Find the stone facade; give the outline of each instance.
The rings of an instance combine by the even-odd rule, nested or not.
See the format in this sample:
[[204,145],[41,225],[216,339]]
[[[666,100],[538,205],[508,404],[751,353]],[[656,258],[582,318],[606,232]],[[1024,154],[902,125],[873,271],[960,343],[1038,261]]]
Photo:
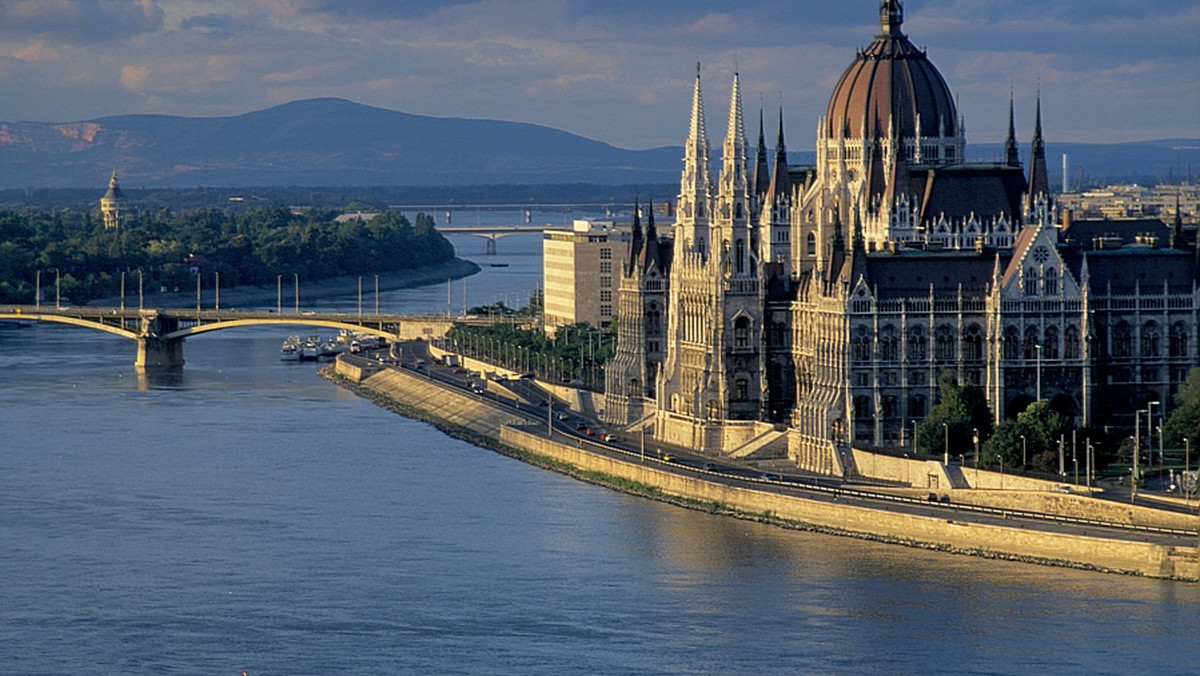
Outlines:
[[[1021,165],[1011,107],[1005,158],[992,164],[964,163],[965,124],[941,75],[901,31],[901,4],[892,0],[880,3],[880,33],[845,72],[818,127],[816,166],[787,166],[781,118],[774,166],[769,168],[760,117],[759,146],[752,164],[745,147],[739,79],[735,76],[718,180],[711,179],[700,78],[697,73],[669,265],[655,267],[653,297],[643,267],[626,265],[620,287],[618,354],[607,386],[642,405],[611,406],[609,421],[623,425],[655,413],[655,437],[727,454],[765,423],[788,426],[789,452],[802,466],[837,474],[850,444],[911,445],[914,425],[936,404],[938,373],[949,368],[961,382],[981,385],[997,422],[1040,398],[1081,425],[1133,426],[1133,412],[1151,401],[1168,402],[1200,358],[1200,254],[1194,232],[1175,224],[1147,234],[1145,224],[1106,223],[1105,237],[1091,224],[1061,219],[1048,188],[1039,99],[1028,173]],[[666,301],[665,333],[660,344],[649,332],[649,306]]]

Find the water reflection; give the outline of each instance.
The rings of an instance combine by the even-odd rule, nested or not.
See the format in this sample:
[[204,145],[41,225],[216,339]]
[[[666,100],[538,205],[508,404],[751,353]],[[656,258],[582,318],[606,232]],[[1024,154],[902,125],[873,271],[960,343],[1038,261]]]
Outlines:
[[168,389],[176,390],[186,388],[186,371],[184,366],[166,366],[136,369],[137,375],[137,390]]

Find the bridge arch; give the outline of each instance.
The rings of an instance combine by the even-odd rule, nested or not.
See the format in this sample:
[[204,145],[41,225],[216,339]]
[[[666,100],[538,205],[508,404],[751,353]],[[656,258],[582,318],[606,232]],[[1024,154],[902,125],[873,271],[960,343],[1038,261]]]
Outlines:
[[389,339],[396,338],[396,332],[349,322],[300,317],[282,317],[274,319],[252,318],[242,319],[224,320],[195,325],[173,331],[162,337],[166,339],[178,339],[219,330],[243,327],[271,325],[284,325],[320,327],[350,330],[359,333],[367,333]]
[[139,338],[139,333],[134,331],[106,324],[90,319],[85,319],[61,315],[0,312],[0,319],[16,319],[24,321],[43,321],[70,325],[103,331],[126,338],[135,340]]

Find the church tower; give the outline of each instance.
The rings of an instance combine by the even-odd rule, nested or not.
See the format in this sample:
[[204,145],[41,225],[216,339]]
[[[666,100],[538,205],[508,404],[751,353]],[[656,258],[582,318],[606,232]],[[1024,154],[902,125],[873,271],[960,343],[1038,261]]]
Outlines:
[[727,431],[728,421],[757,421],[761,416],[763,397],[761,349],[762,299],[760,290],[757,227],[752,220],[749,166],[739,79],[735,74],[731,91],[728,126],[715,196],[710,183],[700,83],[698,74],[681,183],[668,302],[667,354],[658,387],[656,436],[670,442],[713,451],[727,450],[739,440]]
[[117,229],[122,226],[127,216],[128,208],[128,202],[119,186],[115,170],[111,176],[108,190],[99,202],[105,229]]

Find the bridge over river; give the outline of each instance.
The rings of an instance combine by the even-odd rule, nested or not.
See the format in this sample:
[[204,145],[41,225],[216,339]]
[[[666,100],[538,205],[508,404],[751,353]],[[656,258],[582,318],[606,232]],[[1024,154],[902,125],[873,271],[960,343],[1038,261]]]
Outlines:
[[183,342],[187,337],[218,330],[259,325],[298,325],[344,329],[376,335],[392,340],[442,337],[454,322],[476,325],[485,325],[510,319],[437,315],[376,314],[338,312],[196,309],[171,308],[154,309],[111,307],[53,307],[29,305],[0,306],[0,320],[52,322],[103,331],[137,341],[136,367],[143,368],[175,367],[184,365]]

